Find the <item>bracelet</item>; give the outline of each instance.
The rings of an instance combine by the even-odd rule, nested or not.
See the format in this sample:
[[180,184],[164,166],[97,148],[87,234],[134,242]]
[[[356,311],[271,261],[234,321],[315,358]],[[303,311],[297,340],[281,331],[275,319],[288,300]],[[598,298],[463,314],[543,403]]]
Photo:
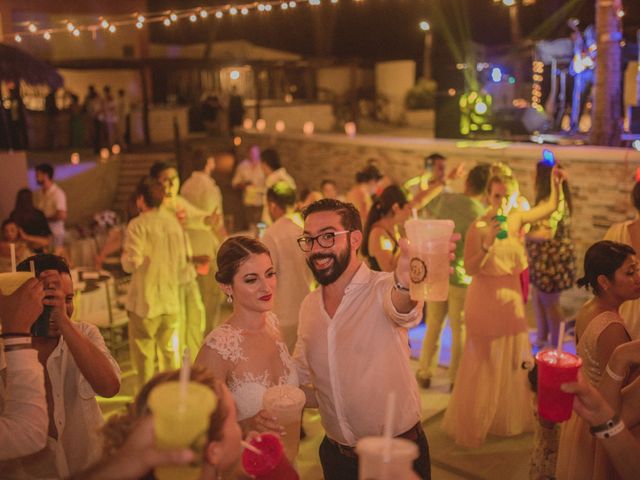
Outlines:
[[625,378],[624,374],[623,376],[619,375],[612,371],[608,363],[605,368],[605,371],[610,378],[616,382],[623,382]]
[[30,337],[32,336],[31,333],[16,333],[8,332],[6,333],[0,333],[0,338],[4,338],[23,337]]
[[8,345],[4,347],[4,352],[19,351],[17,350],[33,349],[33,346],[30,344],[20,344],[18,345]]
[[409,288],[404,286],[397,281],[394,284],[394,288],[399,291],[407,293],[411,291],[410,290]]
[[3,339],[3,343],[5,347],[12,345],[21,345],[25,344],[30,345],[32,344],[32,337],[14,337],[16,338],[11,338]]
[[625,426],[624,422],[620,419],[619,415],[616,414],[608,421],[603,424],[595,426],[590,427],[590,433],[597,438],[602,439],[607,439],[619,433],[624,430]]

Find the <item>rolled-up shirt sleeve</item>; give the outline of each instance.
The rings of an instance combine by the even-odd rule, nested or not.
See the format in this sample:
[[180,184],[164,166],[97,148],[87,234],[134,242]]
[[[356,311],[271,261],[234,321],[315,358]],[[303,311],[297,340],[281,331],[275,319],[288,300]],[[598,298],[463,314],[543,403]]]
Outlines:
[[128,225],[127,230],[123,244],[123,252],[121,258],[122,266],[125,272],[132,273],[138,269],[144,262],[144,257],[145,231],[141,226],[137,219],[133,219]]
[[411,328],[419,324],[422,318],[424,302],[417,302],[416,306],[410,311],[406,313],[401,313],[397,311],[392,301],[391,294],[393,287],[394,281],[392,276],[388,276],[390,277],[377,284],[377,288],[380,288],[383,300],[383,306],[385,314],[389,320],[398,326],[404,328]]
[[44,378],[43,369],[38,360],[36,349],[25,349],[5,352],[7,378],[4,396],[4,407],[0,416],[0,460],[6,460],[32,454],[44,448],[46,444],[49,420],[45,395]]

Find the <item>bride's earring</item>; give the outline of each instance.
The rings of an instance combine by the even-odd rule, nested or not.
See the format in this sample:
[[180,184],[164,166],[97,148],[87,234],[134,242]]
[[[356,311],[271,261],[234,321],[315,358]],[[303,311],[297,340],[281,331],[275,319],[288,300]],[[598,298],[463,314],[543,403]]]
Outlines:
[[232,294],[227,294],[227,298],[226,301],[228,304],[232,304],[233,303],[233,299]]

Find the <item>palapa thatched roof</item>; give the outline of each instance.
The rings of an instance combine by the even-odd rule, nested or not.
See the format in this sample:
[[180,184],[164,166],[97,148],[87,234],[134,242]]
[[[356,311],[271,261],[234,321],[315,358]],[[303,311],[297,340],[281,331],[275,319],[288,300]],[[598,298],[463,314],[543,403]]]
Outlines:
[[46,84],[54,90],[63,86],[63,80],[54,67],[43,61],[39,60],[22,50],[6,44],[0,43],[0,81],[13,81],[17,83],[21,80],[29,84]]

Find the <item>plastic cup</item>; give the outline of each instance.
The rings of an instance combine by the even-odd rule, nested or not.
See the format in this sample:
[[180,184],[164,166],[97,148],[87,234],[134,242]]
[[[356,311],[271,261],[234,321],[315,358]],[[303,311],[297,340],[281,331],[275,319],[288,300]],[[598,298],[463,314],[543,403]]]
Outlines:
[[29,272],[12,272],[10,273],[0,273],[0,292],[4,295],[11,295],[29,279],[34,277],[33,273]]
[[[204,448],[207,442],[210,417],[217,404],[217,399],[210,387],[194,382],[189,382],[185,391],[181,391],[180,383],[176,381],[161,384],[154,388],[149,397],[148,404],[153,414],[156,443],[158,447],[167,449],[182,448],[191,448],[196,454],[196,458],[202,460]],[[155,477],[159,480],[170,480],[174,479],[189,480],[198,480],[201,475],[201,465],[191,465],[181,466],[168,466],[155,468]]]
[[251,440],[250,444],[260,450],[260,454],[254,453],[247,449],[244,450],[242,456],[242,466],[246,473],[259,480],[298,480],[299,476],[290,463],[285,454],[282,443],[276,434],[265,433]]
[[450,269],[449,252],[449,242],[455,226],[453,220],[432,220],[410,219],[405,224],[405,228],[410,245],[410,298],[415,301],[446,301],[448,297]]
[[263,399],[263,408],[275,416],[278,422],[284,429],[286,434],[282,439],[286,456],[290,461],[294,461],[297,456],[300,438],[300,432],[302,412],[306,399],[304,392],[300,389],[292,385],[279,385],[268,389],[264,394]]
[[418,446],[414,443],[406,439],[400,438],[395,438],[391,439],[391,444],[390,457],[388,462],[384,462],[385,444],[387,440],[385,437],[366,437],[361,439],[357,442],[356,451],[359,458],[359,480],[396,480],[409,478],[412,468],[413,461],[419,456]]
[[576,381],[578,372],[582,364],[582,359],[572,354],[551,349],[547,349],[536,353],[536,363],[538,367],[538,412],[541,417],[553,422],[562,422],[571,418],[574,395],[561,391],[560,386],[564,383]]

